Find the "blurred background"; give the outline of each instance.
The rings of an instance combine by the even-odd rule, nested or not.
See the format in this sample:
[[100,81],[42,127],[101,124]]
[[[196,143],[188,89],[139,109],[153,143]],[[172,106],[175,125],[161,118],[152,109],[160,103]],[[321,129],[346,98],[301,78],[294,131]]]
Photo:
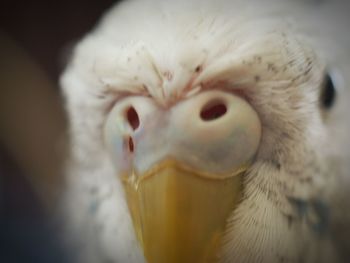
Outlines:
[[50,216],[58,210],[57,198],[63,184],[62,167],[65,154],[66,129],[67,125],[58,83],[58,78],[69,56],[69,52],[74,44],[94,25],[103,12],[115,2],[111,0],[89,1],[62,1],[1,1],[0,6],[0,167],[0,262],[8,263],[27,262],[70,262],[68,254],[58,236],[60,229],[50,221]]

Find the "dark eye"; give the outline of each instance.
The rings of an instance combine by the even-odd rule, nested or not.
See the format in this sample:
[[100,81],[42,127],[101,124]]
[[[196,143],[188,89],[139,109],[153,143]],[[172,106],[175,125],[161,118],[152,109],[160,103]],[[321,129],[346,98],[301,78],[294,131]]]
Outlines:
[[334,81],[329,73],[327,73],[324,80],[320,98],[320,102],[322,107],[326,109],[330,109],[334,104],[336,97],[336,90],[335,86]]

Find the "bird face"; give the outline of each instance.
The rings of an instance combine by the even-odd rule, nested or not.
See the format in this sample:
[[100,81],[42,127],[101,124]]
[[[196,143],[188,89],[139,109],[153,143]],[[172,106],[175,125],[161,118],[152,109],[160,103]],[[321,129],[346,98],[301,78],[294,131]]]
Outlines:
[[[106,16],[101,24],[77,46],[72,60],[62,79],[70,113],[74,162],[83,171],[80,183],[88,188],[79,200],[88,208],[92,200],[100,204],[98,209],[94,209],[92,222],[99,222],[106,230],[100,239],[111,258],[124,263],[130,259],[121,248],[115,256],[113,251],[127,242],[135,233],[149,263],[170,262],[213,262],[219,254],[222,262],[274,262],[281,261],[296,262],[312,249],[316,234],[313,229],[323,217],[316,213],[312,214],[313,221],[306,219],[321,196],[325,177],[324,167],[329,167],[325,149],[326,123],[320,109],[319,99],[325,80],[325,65],[303,38],[299,36],[285,23],[268,15],[249,14],[223,0],[224,8],[219,10],[208,1],[197,11],[197,4],[164,4],[158,13],[158,2],[131,1],[115,8]],[[104,205],[95,192],[112,187],[108,205]],[[126,230],[121,235],[121,222],[130,222],[130,215],[135,232]],[[83,209],[84,218],[91,217],[89,209]],[[74,185],[78,184],[78,176],[72,176]],[[137,19],[146,17],[144,25]],[[123,193],[119,195],[119,182]],[[125,201],[128,209],[123,209]]]
[[228,218],[233,211],[241,195],[242,175],[250,165],[257,151],[261,134],[261,127],[258,115],[246,101],[235,94],[226,91],[214,90],[200,93],[185,99],[167,108],[157,104],[152,98],[137,96],[128,97],[115,104],[106,121],[105,138],[115,165],[116,173],[122,181],[136,232],[143,247],[146,258],[151,262],[209,262],[215,258]]

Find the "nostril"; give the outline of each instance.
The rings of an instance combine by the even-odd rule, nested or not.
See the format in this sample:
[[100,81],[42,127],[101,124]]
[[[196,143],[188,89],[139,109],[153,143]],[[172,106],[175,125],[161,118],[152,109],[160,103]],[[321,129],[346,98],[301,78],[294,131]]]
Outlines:
[[133,108],[135,107],[131,107],[129,108],[128,109],[126,114],[127,118],[127,119],[129,123],[133,130],[136,130],[138,128],[140,124],[139,117],[135,109]]
[[201,119],[205,121],[209,121],[217,119],[223,116],[227,111],[227,107],[223,101],[219,100],[212,100],[204,106],[200,113],[200,115]]
[[134,151],[134,143],[132,137],[129,137],[128,140],[128,144],[130,153],[133,153]]

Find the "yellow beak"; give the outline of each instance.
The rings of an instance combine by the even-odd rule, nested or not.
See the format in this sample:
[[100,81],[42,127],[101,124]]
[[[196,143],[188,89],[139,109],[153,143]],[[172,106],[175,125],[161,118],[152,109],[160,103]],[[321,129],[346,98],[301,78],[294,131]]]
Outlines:
[[130,175],[124,175],[122,180],[125,188],[128,205],[132,216],[134,227],[148,263],[195,263],[216,262],[227,220],[240,198],[241,186],[241,175],[247,168],[243,167],[237,171],[224,177],[220,177],[197,172],[173,160],[168,159],[154,166],[144,174],[140,175],[135,172]]

